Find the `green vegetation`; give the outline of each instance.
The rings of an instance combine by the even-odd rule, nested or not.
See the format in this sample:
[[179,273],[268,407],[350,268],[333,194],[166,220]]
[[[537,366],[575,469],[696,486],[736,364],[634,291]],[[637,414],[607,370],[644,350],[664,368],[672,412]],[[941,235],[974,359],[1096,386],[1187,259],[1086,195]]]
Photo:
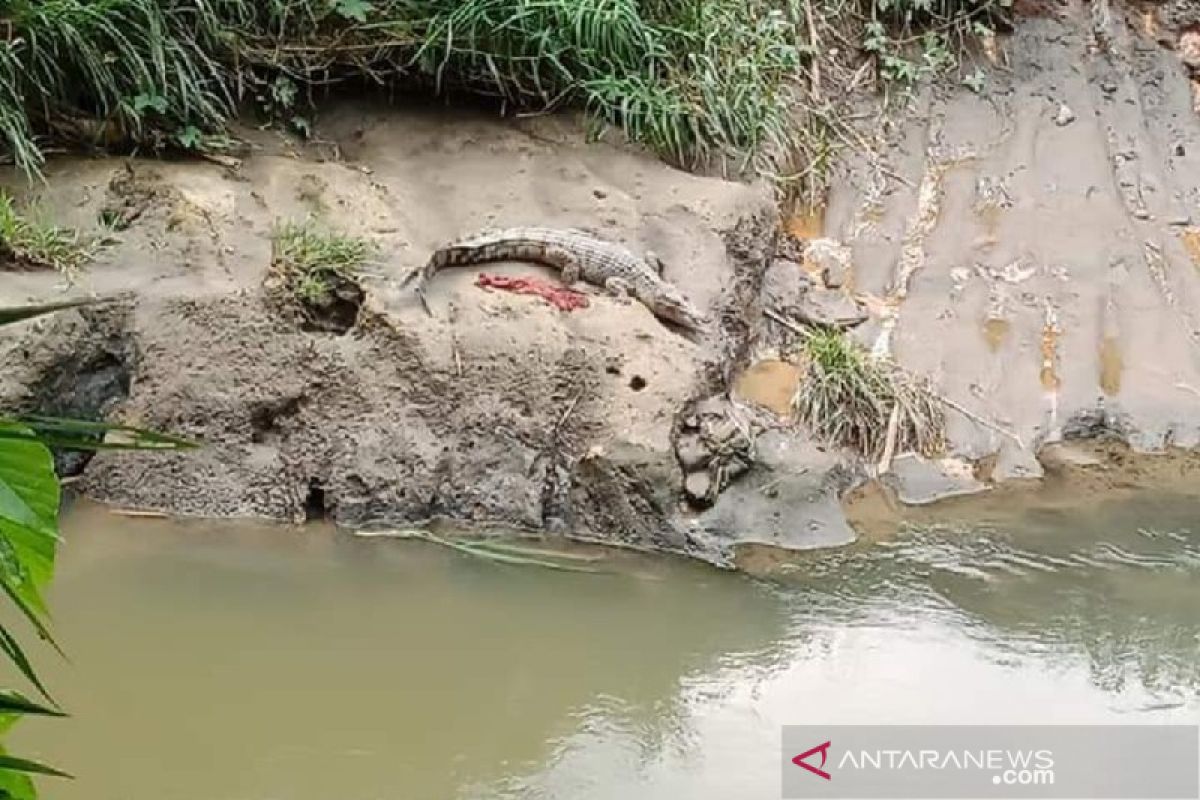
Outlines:
[[493,97],[512,107],[538,110],[576,103],[675,161],[687,164],[714,154],[749,154],[788,138],[786,84],[799,62],[789,1],[745,0],[253,0],[13,0],[4,15],[13,32],[0,49],[0,133],[16,163],[35,170],[43,159],[37,136],[97,145],[124,143],[202,147],[221,132],[241,93],[249,94],[270,114],[306,132],[303,107],[317,87],[341,79],[395,84],[435,92],[466,92]]
[[288,222],[276,228],[273,239],[272,277],[295,299],[304,306],[313,309],[329,308],[347,286],[356,286],[365,265],[374,252],[374,245],[366,239],[324,230],[311,220],[303,223]]
[[939,452],[944,444],[944,416],[941,402],[925,382],[905,372],[892,362],[874,358],[859,345],[840,331],[813,328],[808,330],[803,342],[803,353],[808,363],[794,401],[797,417],[818,437],[837,446],[847,447],[871,458],[878,458],[886,452],[914,451],[929,455]]
[[105,145],[127,142],[154,143],[167,134],[182,138],[191,128],[217,131],[233,108],[228,69],[214,60],[223,38],[218,16],[203,0],[11,0],[5,4],[4,19],[11,32],[0,48],[0,133],[15,161],[27,169],[34,169],[44,160],[36,135],[82,144]]
[[[869,86],[869,74],[858,69],[865,58],[875,61],[875,75],[903,87],[958,65],[970,39],[984,33],[1011,0],[8,0],[2,18],[7,36],[0,43],[0,143],[14,161],[30,173],[39,170],[47,141],[86,146],[215,149],[229,143],[224,126],[242,101],[253,101],[268,118],[307,136],[313,104],[338,82],[382,86],[420,93],[488,97],[506,110],[536,111],[572,106],[584,109],[597,128],[611,124],[675,164],[688,167],[721,162],[775,176],[801,166],[791,182],[811,181],[823,172],[834,144],[861,146],[861,137],[850,134],[840,106],[850,91]],[[978,90],[984,74],[977,68],[963,79]]]
[[[960,66],[972,43],[992,36],[994,21],[1004,18],[1013,0],[873,0],[861,39],[863,48],[875,56],[880,76],[887,85],[897,85],[907,90],[920,81],[941,75]],[[981,91],[984,78],[981,70],[977,66],[963,75],[962,82],[977,92]]]
[[[48,629],[43,591],[52,576],[57,542],[60,490],[49,446],[76,449],[179,449],[193,446],[190,442],[133,428],[89,422],[29,416],[0,416],[0,588],[38,635],[56,647]],[[14,690],[0,690],[0,735],[24,715],[65,716],[35,671],[17,638],[0,624],[0,651],[43,699],[37,702]],[[56,768],[8,755],[0,746],[0,800],[32,800],[37,794],[29,775],[66,776]],[[84,305],[89,301],[72,301],[41,306],[0,309],[0,324],[8,324],[73,306]]]
[[11,197],[0,191],[0,269],[15,267],[19,269],[56,269],[70,278],[92,257],[93,252],[76,231],[58,227],[46,221],[36,214],[31,215],[19,213]]

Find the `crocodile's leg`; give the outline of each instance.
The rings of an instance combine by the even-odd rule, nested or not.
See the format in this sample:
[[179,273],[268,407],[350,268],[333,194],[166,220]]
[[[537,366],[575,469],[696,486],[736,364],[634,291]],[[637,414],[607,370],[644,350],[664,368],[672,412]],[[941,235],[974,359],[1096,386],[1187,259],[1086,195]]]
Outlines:
[[570,287],[581,280],[581,267],[576,259],[568,257],[560,268],[560,279],[565,286]]
[[645,260],[660,277],[662,276],[665,268],[664,262],[660,259],[654,251],[645,251]]
[[628,303],[632,295],[632,288],[626,280],[618,276],[611,276],[606,279],[604,283],[604,288],[608,293],[619,301],[624,303]]

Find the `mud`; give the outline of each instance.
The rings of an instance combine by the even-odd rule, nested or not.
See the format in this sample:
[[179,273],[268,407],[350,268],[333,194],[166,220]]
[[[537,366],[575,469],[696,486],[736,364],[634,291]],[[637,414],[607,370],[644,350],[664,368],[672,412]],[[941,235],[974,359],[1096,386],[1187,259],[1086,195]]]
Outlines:
[[[43,187],[23,188],[62,222],[93,231],[100,223],[125,228],[73,291],[135,292],[119,303],[18,326],[3,339],[0,393],[14,409],[47,410],[47,393],[76,399],[54,410],[109,417],[197,438],[205,447],[181,454],[99,454],[75,486],[90,496],[124,506],[207,516],[254,516],[296,521],[318,516],[353,527],[395,527],[439,518],[556,531],[726,561],[726,543],[696,541],[681,513],[681,482],[672,439],[678,412],[691,400],[718,391],[762,277],[777,221],[768,189],[689,175],[627,150],[587,143],[570,120],[544,119],[512,124],[490,119],[347,106],[318,134],[327,141],[346,141],[354,160],[322,160],[319,155],[257,133],[258,151],[235,170],[211,164],[107,160],[59,160]],[[449,270],[430,286],[431,317],[399,283],[439,245],[486,227],[532,224],[587,227],[665,260],[667,277],[722,324],[694,340],[664,327],[642,306],[594,292],[587,308],[566,314],[533,297],[478,289],[474,269]],[[349,328],[312,325],[283,306],[270,278],[272,227],[312,213],[325,225],[374,240],[380,254],[361,281],[364,298]],[[2,289],[6,303],[59,296],[56,275],[15,274]],[[125,378],[122,391],[95,389],[105,353],[116,353]],[[529,265],[488,265],[491,273],[552,275]]]
[[[328,111],[312,146],[249,130],[250,156],[226,163],[64,159],[54,162],[46,184],[30,187],[12,173],[3,182],[72,226],[121,231],[72,291],[128,295],[122,302],[23,324],[0,338],[0,397],[9,408],[110,418],[196,437],[205,447],[179,455],[99,454],[76,483],[83,493],[125,506],[207,516],[255,516],[296,521],[320,516],[356,528],[392,528],[435,520],[513,527],[684,554],[729,566],[741,550],[832,546],[960,509],[1059,501],[1195,477],[1190,449],[1200,444],[1200,128],[1190,32],[1200,21],[1184,0],[1096,16],[1081,0],[1070,0],[1021,21],[1011,34],[994,38],[985,92],[949,85],[932,86],[892,117],[882,160],[851,153],[840,166],[828,207],[779,223],[769,187],[685,174],[628,149],[586,141],[572,118],[510,120],[349,104]],[[567,314],[534,297],[481,290],[472,269],[448,270],[430,286],[431,317],[399,283],[438,245],[484,228],[523,224],[583,227],[664,259],[666,275],[716,322],[703,336],[688,338],[665,328],[640,305],[593,293],[587,308]],[[948,451],[937,461],[899,454],[876,481],[873,466],[814,442],[788,422],[800,370],[786,360],[791,334],[764,318],[764,308],[839,328],[930,381],[951,405]],[[307,324],[272,298],[270,233],[279,220],[308,218],[373,241],[379,252],[335,326]],[[62,296],[60,280],[43,272],[6,274],[0,300],[13,303]],[[488,266],[497,274],[553,276],[533,266]]]
[[1030,513],[1045,515],[1063,514],[1104,501],[1129,500],[1139,493],[1158,492],[1195,498],[1200,481],[1200,456],[1195,451],[1175,448],[1154,454],[1137,453],[1122,441],[1111,437],[1092,440],[1077,440],[1045,447],[1039,456],[1045,472],[1038,481],[1009,481],[991,484],[985,493],[945,498],[933,505],[911,505],[903,502],[890,481],[871,481],[858,486],[845,494],[844,505],[853,528],[868,539],[889,539],[906,526],[935,527],[951,530],[983,525],[1009,526]]
[[853,284],[874,314],[857,332],[866,344],[933,380],[943,394],[997,426],[991,428],[951,411],[950,454],[974,462],[996,458],[995,480],[1038,473],[1036,454],[1043,446],[1074,436],[1114,432],[1141,453],[1200,444],[1199,273],[1194,266],[1191,229],[1200,219],[1200,118],[1191,110],[1189,70],[1176,46],[1196,12],[1192,3],[1127,8],[1117,2],[1099,19],[1089,3],[1067,2],[1020,23],[1012,35],[998,39],[1004,69],[988,69],[986,92],[941,86],[924,93],[897,125],[892,145],[883,153],[887,174],[877,172],[864,157],[852,158],[833,190],[823,235],[845,242],[853,251]]

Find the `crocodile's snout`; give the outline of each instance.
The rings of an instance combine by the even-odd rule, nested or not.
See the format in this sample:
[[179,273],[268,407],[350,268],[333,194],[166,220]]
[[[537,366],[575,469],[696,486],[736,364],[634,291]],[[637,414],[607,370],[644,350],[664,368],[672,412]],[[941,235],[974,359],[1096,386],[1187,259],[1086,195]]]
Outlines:
[[689,302],[681,297],[664,296],[658,299],[653,308],[656,315],[671,322],[693,330],[699,330],[707,323],[707,317],[701,313]]

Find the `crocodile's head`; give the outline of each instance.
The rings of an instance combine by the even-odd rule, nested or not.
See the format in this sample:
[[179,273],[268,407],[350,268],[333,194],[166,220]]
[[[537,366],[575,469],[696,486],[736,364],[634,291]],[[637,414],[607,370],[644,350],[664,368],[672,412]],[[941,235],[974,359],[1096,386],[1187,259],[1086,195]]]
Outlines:
[[661,318],[679,325],[690,330],[697,331],[701,330],[708,321],[706,316],[701,313],[680,293],[674,287],[667,285],[657,293],[650,305],[654,313]]

